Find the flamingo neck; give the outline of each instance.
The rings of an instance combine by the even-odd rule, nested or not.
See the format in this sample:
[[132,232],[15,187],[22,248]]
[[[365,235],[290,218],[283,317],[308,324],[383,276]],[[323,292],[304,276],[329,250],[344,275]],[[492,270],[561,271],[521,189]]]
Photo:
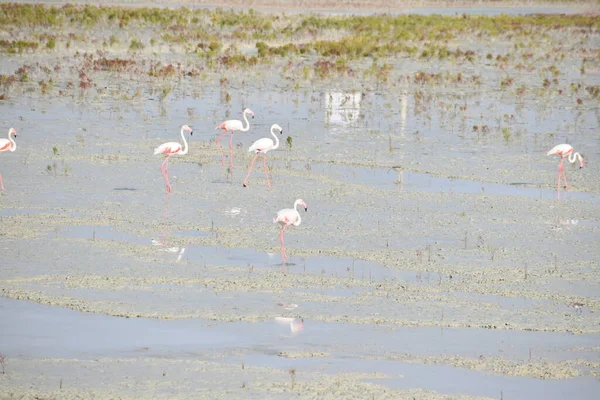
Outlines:
[[273,133],[273,128],[272,126],[270,131],[272,135],[275,139],[275,144],[272,150],[274,150],[278,148],[280,143],[278,138],[274,132]]
[[244,122],[245,120],[246,126],[244,127],[242,127],[241,131],[245,132],[249,130],[250,125],[246,115],[246,111],[244,111],[243,116]]
[[297,218],[293,225],[298,226],[300,225],[301,221],[301,216],[297,209],[297,205],[299,204],[299,200],[296,200],[294,204],[294,210],[296,213]]
[[571,153],[568,157],[568,161],[571,163],[573,163],[577,160],[575,159],[579,159],[580,163],[582,162],[582,158],[580,154],[577,152],[573,153]]
[[180,133],[184,143],[184,148],[182,152],[178,154],[183,155],[187,154],[188,150],[188,144],[185,138],[184,131],[184,129],[182,128]]
[[9,130],[8,138],[11,144],[9,151],[13,152],[16,150],[17,146],[16,142],[14,141],[12,137],[14,133],[13,132],[12,130]]

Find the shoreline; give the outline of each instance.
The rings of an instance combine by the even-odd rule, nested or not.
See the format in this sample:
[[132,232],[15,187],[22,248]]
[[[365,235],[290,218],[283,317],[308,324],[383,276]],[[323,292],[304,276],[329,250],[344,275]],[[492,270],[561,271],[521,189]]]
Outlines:
[[[237,10],[252,9],[263,13],[276,12],[288,12],[296,14],[309,13],[353,14],[390,13],[418,13],[428,9],[449,11],[455,9],[457,14],[468,10],[487,9],[508,10],[523,9],[540,9],[545,8],[552,9],[553,13],[600,13],[600,7],[597,2],[589,0],[561,1],[536,0],[520,1],[490,1],[486,0],[473,2],[460,0],[454,1],[424,1],[390,2],[383,0],[371,0],[367,1],[345,0],[341,6],[339,1],[331,0],[308,1],[304,0],[286,0],[280,1],[266,0],[226,1],[202,0],[183,0],[167,3],[156,0],[109,0],[101,2],[80,0],[74,1],[24,1],[19,4],[36,4],[61,7],[67,4],[80,5],[89,5],[105,7],[134,7],[165,8],[216,9],[216,8]],[[9,0],[2,3],[11,3]]]

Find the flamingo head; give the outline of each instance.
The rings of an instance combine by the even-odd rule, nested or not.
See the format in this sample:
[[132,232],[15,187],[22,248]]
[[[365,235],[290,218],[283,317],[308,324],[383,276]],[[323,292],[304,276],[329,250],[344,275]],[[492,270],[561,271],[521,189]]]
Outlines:
[[13,137],[17,137],[17,133],[16,129],[12,128],[10,128],[9,131],[8,135],[10,136],[11,134],[15,136]]
[[299,199],[298,202],[298,204],[304,207],[306,213],[307,211],[307,204],[301,199]]
[[254,119],[254,115],[255,116],[253,111],[248,108],[246,108],[243,113],[246,114],[246,113],[250,114],[253,119]]
[[580,154],[579,163],[579,167],[580,169],[584,167],[585,165],[585,158],[584,156]]
[[187,125],[183,125],[182,128],[182,130],[187,131],[191,134],[189,135],[193,135],[193,131],[192,128]]
[[274,130],[279,130],[279,133],[282,134],[283,132],[283,131],[280,125],[276,124],[273,124],[271,128],[272,132]]

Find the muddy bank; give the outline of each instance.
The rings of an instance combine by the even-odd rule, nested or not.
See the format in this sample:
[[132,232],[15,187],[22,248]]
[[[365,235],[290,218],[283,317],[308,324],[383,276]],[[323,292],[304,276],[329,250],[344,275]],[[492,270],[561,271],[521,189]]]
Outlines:
[[[478,12],[487,12],[491,9],[508,9],[504,11],[516,8],[522,9],[541,10],[545,12],[569,12],[598,11],[595,2],[591,0],[557,1],[539,0],[528,2],[508,0],[502,1],[492,1],[436,0],[416,1],[412,0],[391,2],[380,0],[369,0],[365,1],[351,0],[340,1],[326,0],[309,1],[303,0],[276,0],[228,1],[216,2],[212,0],[179,0],[166,6],[167,7],[185,7],[189,8],[208,7],[217,7],[238,9],[249,8],[268,12],[269,10],[301,12],[320,12],[324,11],[345,13],[352,12],[409,12],[424,9],[437,9],[454,8],[468,12],[474,9],[482,9]],[[154,0],[110,0],[102,3],[106,5],[137,7],[165,7],[165,3]],[[49,0],[35,1],[35,3],[62,5],[64,1]],[[96,4],[94,1],[79,0],[68,2],[74,4]]]

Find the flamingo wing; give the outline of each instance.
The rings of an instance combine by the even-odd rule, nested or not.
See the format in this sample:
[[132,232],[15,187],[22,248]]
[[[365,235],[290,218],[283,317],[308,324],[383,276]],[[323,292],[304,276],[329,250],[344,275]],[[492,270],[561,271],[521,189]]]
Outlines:
[[295,224],[298,218],[298,213],[293,209],[283,209],[279,211],[278,210],[276,218],[274,220],[275,223],[279,223],[283,225],[291,224]]
[[0,139],[0,151],[4,151],[9,149],[11,145],[11,143],[9,140],[5,139]]
[[154,154],[175,154],[181,151],[181,146],[179,143],[175,142],[168,142],[162,144],[156,148],[155,147]]
[[242,122],[239,120],[227,120],[217,127],[219,129],[223,129],[227,131],[231,131],[242,130],[243,126]]
[[571,145],[567,144],[559,144],[551,149],[547,154],[548,155],[555,155],[553,154],[564,156],[569,154],[573,151],[573,147]]
[[268,138],[262,138],[257,140],[249,147],[248,151],[250,152],[254,151],[258,153],[260,152],[265,153],[273,149],[274,145],[274,143],[272,139]]

